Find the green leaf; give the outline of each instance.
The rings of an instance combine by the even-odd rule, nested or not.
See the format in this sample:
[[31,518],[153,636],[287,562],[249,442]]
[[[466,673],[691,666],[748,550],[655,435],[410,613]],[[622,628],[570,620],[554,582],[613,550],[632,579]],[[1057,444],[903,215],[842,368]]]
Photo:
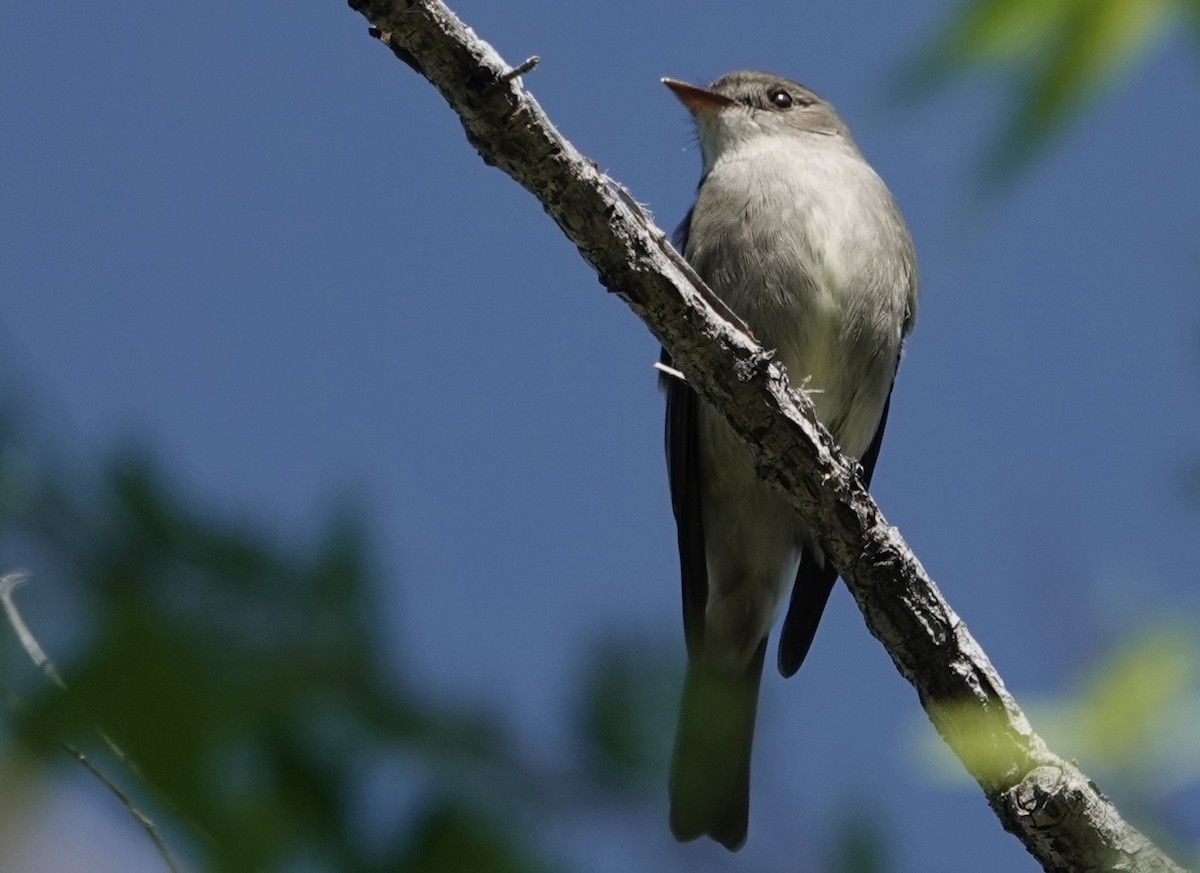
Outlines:
[[1093,0],[1085,3],[1076,3],[1072,13],[1061,22],[1061,30],[1042,63],[1034,70],[997,154],[1001,169],[1008,171],[1018,168],[1081,110],[1135,58],[1144,53],[1151,40],[1159,33],[1176,5],[1176,0]]
[[1170,629],[1164,629],[1132,642],[1095,673],[1088,689],[1075,706],[1078,728],[1097,757],[1118,764],[1133,764],[1141,760],[1159,727],[1170,720],[1173,710],[1195,694],[1198,675],[1196,641],[1184,634]]
[[982,63],[1019,60],[1053,39],[1074,9],[1080,5],[1078,0],[981,0],[966,8],[961,16],[944,37],[943,51],[964,63]]
[[1166,28],[1175,13],[1188,11],[1200,37],[1200,0],[976,0],[965,4],[956,19],[917,58],[902,81],[902,90],[913,96],[924,96],[980,67],[1000,71],[1009,81],[1014,106],[988,158],[989,174],[1001,181],[1026,166],[1079,112],[1137,58],[1146,53],[1154,38]]

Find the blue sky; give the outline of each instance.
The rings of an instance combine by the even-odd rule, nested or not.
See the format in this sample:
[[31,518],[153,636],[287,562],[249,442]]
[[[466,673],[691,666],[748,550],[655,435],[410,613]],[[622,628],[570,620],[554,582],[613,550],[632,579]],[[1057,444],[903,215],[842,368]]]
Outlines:
[[[682,647],[674,534],[663,469],[654,338],[598,281],[528,194],[477,158],[435,90],[366,36],[366,22],[337,2],[171,5],[130,2],[45,11],[17,3],[0,13],[0,191],[0,366],[79,470],[129,439],[150,447],[184,492],[205,506],[300,542],[332,501],[348,497],[366,506],[387,578],[398,580],[385,601],[398,663],[438,693],[491,702],[533,748],[565,748],[564,708],[590,641],[621,632]],[[686,114],[657,79],[707,80],[735,68],[764,68],[802,80],[835,104],[897,199],[915,237],[923,286],[917,326],[900,374],[873,492],[1019,696],[1067,692],[1114,642],[1157,618],[1196,619],[1196,514],[1178,499],[1175,482],[1200,445],[1200,182],[1197,54],[1181,35],[1169,38],[1007,189],[983,203],[974,194],[980,157],[1007,116],[1007,93],[991,79],[972,80],[916,105],[894,97],[896,77],[954,7],[950,2],[571,3],[459,1],[453,8],[513,64],[536,53],[543,64],[524,81],[564,134],[673,228],[688,207],[700,168]],[[915,699],[840,588],[800,676],[764,681],[748,846],[735,862],[707,844],[676,849],[663,822],[646,822],[636,844],[661,864],[753,870],[783,856],[810,870],[842,810],[864,803],[884,820],[900,870],[1037,870],[1018,843],[1002,832],[977,789],[933,782],[913,752],[914,736],[929,730]],[[145,854],[138,835],[78,856],[33,836],[23,869],[124,870]],[[46,833],[108,814],[67,791],[52,798]],[[560,834],[564,855],[589,857],[587,828]],[[593,854],[594,870],[621,869],[611,849]],[[116,812],[101,833],[132,830]]]

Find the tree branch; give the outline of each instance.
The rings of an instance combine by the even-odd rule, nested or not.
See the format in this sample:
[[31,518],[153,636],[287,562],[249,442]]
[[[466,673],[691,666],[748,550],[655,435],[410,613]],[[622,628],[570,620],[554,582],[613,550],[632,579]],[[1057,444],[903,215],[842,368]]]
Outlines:
[[434,85],[460,117],[467,137],[486,163],[499,167],[533,194],[596,271],[603,285],[626,302],[666,347],[689,383],[726,416],[755,456],[760,476],[781,490],[815,533],[846,581],[870,629],[914,688],[936,729],[980,785],[996,815],[1048,871],[1181,871],[1161,850],[1121,818],[1115,807],[1076,766],[1054,755],[1035,732],[976,641],[939,592],[896,529],[891,528],[859,480],[856,468],[836,451],[804,394],[792,391],[783,368],[753,338],[743,323],[708,289],[628,193],[560,136],[519,79],[527,65],[514,69],[437,0],[351,0],[349,5],[372,23],[371,33]]

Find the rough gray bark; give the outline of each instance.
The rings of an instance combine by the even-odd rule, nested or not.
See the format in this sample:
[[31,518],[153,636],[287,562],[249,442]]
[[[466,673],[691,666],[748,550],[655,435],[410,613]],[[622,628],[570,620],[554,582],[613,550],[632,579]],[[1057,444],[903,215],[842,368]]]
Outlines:
[[1054,755],[1035,732],[976,641],[942,596],[899,534],[886,520],[813,416],[811,402],[790,388],[785,372],[695,274],[629,194],[559,135],[519,79],[537,60],[512,68],[439,2],[429,0],[349,0],[372,25],[371,33],[436,87],[459,116],[468,138],[486,163],[500,167],[534,195],[596,271],[602,284],[626,302],[667,348],[690,384],[724,413],[756,457],[760,475],[778,487],[805,518],[846,581],[870,629],[914,688],[936,729],[981,786],[996,815],[1048,871],[1181,871],[1160,849],[1122,819],[1115,807],[1075,765]]

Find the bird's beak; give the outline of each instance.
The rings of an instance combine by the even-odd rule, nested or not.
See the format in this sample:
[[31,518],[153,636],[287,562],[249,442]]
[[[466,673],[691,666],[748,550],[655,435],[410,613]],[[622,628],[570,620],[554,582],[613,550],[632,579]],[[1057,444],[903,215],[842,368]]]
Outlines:
[[694,117],[717,112],[722,109],[737,103],[732,99],[712,91],[668,78],[662,78],[662,83],[667,86]]

